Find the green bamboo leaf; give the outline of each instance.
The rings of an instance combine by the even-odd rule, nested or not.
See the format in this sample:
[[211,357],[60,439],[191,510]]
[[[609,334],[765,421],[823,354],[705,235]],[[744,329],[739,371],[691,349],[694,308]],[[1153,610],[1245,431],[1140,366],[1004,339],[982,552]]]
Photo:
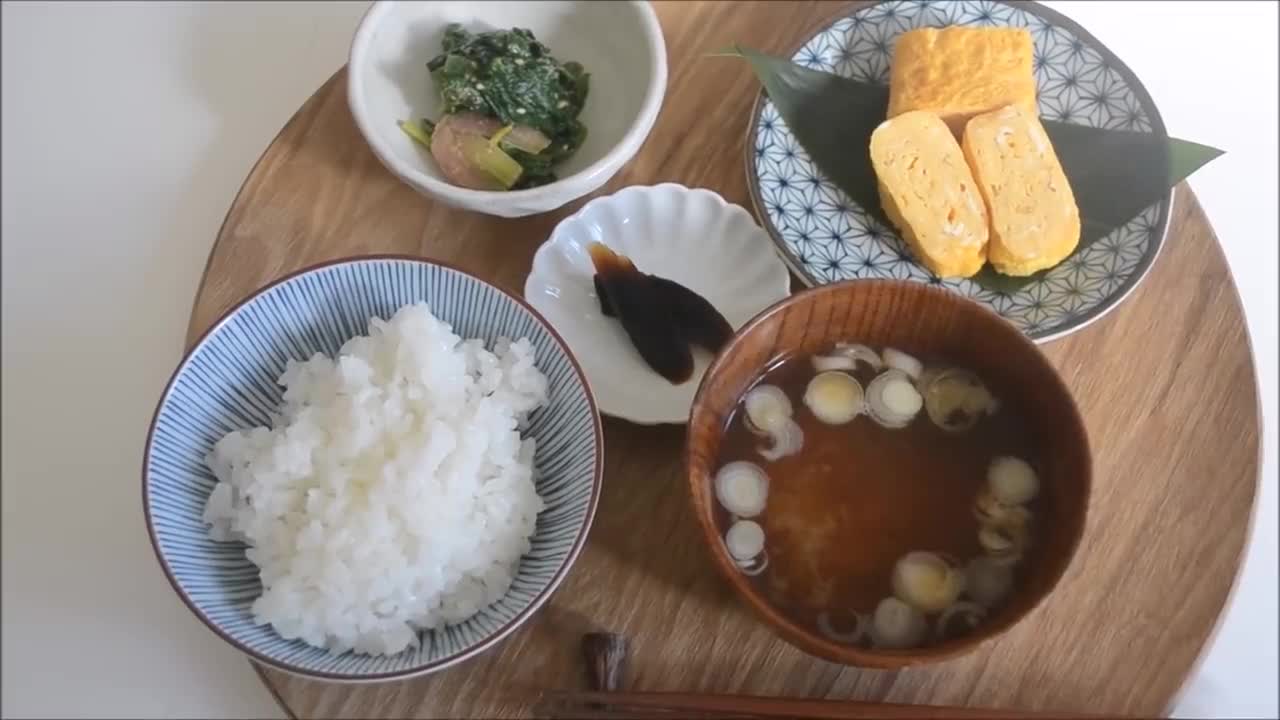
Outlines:
[[[1081,215],[1081,240],[1065,261],[1132,220],[1148,207],[1166,196],[1172,188],[1206,163],[1223,154],[1221,150],[1189,141],[1143,132],[1102,129],[1042,120],[1071,184]],[[1022,277],[1003,275],[988,265],[971,279],[980,286],[993,291],[1011,294],[1045,276],[1049,269]]]
[[725,54],[740,56],[748,61],[792,133],[824,175],[838,186],[856,203],[883,223],[889,223],[881,208],[874,171],[870,162],[869,141],[872,131],[884,120],[888,105],[888,89],[884,86],[859,81],[812,69],[747,48],[736,47]]
[[[886,224],[869,155],[870,134],[886,117],[889,88],[816,70],[748,48],[737,46],[714,54],[746,58],[782,118],[821,171],[861,207]],[[1196,170],[1223,153],[1216,148],[1152,133],[1099,128],[1042,120],[1071,186],[1080,210],[1082,231],[1077,253],[1133,219]],[[971,280],[990,290],[1011,293],[1041,277],[1046,271],[1027,277],[1007,277],[987,266]]]

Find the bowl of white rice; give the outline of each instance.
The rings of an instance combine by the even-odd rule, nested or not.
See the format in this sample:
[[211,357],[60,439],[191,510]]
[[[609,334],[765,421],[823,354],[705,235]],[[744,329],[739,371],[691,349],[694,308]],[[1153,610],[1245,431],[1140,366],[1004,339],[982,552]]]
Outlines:
[[584,543],[598,503],[603,466],[601,420],[584,374],[561,337],[523,300],[453,267],[409,257],[371,256],[330,262],[284,277],[231,309],[190,349],[163,393],[148,436],[143,466],[143,504],[150,536],[162,569],[181,598],[216,633],[256,661],[293,674],[338,681],[387,680],[436,671],[491,648],[528,619],[561,583]]

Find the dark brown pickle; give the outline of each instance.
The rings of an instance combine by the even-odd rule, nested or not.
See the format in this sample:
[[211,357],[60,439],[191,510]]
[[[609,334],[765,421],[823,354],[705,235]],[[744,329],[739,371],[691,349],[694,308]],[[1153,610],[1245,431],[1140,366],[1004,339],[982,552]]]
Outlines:
[[693,369],[693,359],[687,340],[673,323],[668,305],[661,293],[657,292],[650,276],[638,271],[629,260],[599,243],[592,243],[588,250],[596,271],[595,284],[603,313],[618,319],[642,358],[653,370],[673,384],[682,384],[690,379]]
[[680,384],[691,378],[693,366],[690,344],[714,353],[719,352],[733,336],[733,328],[720,312],[706,299],[675,281],[639,271],[630,260],[599,243],[592,243],[588,250],[596,270],[593,281],[602,314],[620,321],[635,347],[649,366],[673,384]]
[[662,298],[670,309],[675,325],[689,343],[696,345],[714,354],[719,352],[730,340],[734,332],[732,326],[712,304],[700,295],[680,284],[665,278],[650,275],[656,291]]
[[593,276],[593,282],[596,294],[598,299],[602,314],[611,318],[616,317],[603,286],[599,274]]

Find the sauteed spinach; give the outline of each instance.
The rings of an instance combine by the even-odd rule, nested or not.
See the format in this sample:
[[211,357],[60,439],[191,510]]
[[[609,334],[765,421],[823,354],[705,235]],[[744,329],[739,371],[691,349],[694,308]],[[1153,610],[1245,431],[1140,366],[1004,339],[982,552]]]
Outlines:
[[[442,52],[426,64],[443,103],[444,115],[435,122],[423,119],[420,124],[400,123],[408,135],[428,146],[445,176],[454,183],[479,189],[520,189],[549,183],[557,179],[552,167],[573,155],[586,139],[587,129],[579,119],[589,91],[589,75],[579,62],[559,62],[531,31],[519,28],[472,33],[456,23],[445,28]],[[475,141],[482,137],[487,141],[483,146]]]

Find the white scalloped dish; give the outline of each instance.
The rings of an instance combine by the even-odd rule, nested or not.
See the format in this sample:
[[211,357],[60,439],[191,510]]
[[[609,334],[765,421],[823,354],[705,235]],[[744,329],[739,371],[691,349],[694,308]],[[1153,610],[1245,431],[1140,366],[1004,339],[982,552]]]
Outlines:
[[736,330],[761,311],[790,294],[790,273],[775,251],[772,240],[745,208],[729,203],[712,191],[673,184],[634,186],[591,201],[573,215],[560,222],[536,254],[524,290],[525,297],[562,336],[581,365],[603,413],[641,424],[686,423],[695,392],[712,356],[697,348],[692,378],[676,386],[645,364],[618,320],[603,315],[593,284],[594,268],[586,248],[596,241],[631,259],[639,270],[680,283],[708,300]]

